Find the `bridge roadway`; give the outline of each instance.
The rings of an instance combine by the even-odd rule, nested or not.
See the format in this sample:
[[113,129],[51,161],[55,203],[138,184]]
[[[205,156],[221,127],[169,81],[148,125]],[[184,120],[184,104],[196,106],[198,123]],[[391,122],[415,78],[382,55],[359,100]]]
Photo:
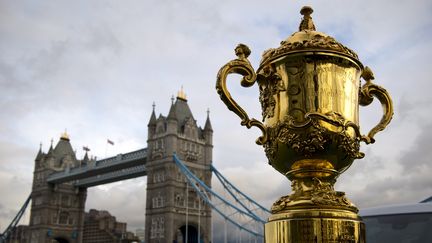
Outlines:
[[116,156],[107,158],[93,162],[89,162],[87,165],[73,168],[67,168],[63,171],[55,172],[48,177],[47,182],[52,184],[56,184],[68,182],[72,182],[76,187],[90,187],[132,178],[134,178],[147,175],[146,167],[145,165],[147,161],[147,148],[141,149],[124,154],[119,154]]

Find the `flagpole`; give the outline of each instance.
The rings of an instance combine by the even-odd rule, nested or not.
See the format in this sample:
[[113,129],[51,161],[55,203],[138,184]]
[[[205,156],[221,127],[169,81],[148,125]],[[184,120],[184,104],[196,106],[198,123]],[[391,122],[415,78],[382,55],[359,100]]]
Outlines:
[[189,185],[188,187],[188,183],[186,180],[186,228],[185,237],[186,235],[185,243],[188,243],[188,203],[189,205],[188,201],[189,197],[188,192]]
[[107,157],[107,153],[108,145],[109,144],[113,146],[114,146],[114,142],[112,140],[108,139],[106,140],[105,151],[105,159]]
[[108,144],[108,140],[105,144],[105,158],[107,158],[107,152]]
[[201,208],[201,200],[198,194],[198,243],[201,243],[200,232],[200,224]]

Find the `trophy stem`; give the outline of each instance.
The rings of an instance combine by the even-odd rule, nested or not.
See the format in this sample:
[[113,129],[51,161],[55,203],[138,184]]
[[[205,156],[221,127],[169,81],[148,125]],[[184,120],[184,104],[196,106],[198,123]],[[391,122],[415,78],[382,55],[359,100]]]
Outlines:
[[282,197],[272,205],[272,212],[269,221],[265,226],[265,235],[266,243],[328,243],[332,242],[345,243],[365,243],[365,235],[364,225],[357,214],[358,210],[345,196],[344,192],[335,191],[334,186],[336,179],[339,173],[331,168],[331,163],[325,160],[305,159],[296,162],[286,176],[292,181],[292,194]]

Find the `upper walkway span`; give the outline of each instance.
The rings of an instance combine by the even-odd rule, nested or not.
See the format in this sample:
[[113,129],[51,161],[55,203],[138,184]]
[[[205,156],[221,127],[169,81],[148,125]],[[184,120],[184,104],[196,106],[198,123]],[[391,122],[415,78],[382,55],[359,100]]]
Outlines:
[[132,178],[134,178],[147,175],[146,165],[147,159],[147,148],[141,149],[124,154],[119,154],[116,156],[107,158],[89,163],[83,166],[72,168],[67,168],[63,171],[55,172],[48,177],[47,182],[53,184],[58,184],[66,182],[73,182],[74,185],[78,187],[90,187]]

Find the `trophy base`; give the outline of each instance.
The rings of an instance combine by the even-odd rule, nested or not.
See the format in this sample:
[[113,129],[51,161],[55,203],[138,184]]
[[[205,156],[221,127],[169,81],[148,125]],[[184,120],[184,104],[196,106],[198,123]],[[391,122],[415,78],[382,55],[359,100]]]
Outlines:
[[265,242],[268,243],[365,243],[365,227],[359,216],[355,213],[348,210],[325,209],[309,208],[311,209],[304,208],[284,211],[270,216],[269,222],[265,224]]

